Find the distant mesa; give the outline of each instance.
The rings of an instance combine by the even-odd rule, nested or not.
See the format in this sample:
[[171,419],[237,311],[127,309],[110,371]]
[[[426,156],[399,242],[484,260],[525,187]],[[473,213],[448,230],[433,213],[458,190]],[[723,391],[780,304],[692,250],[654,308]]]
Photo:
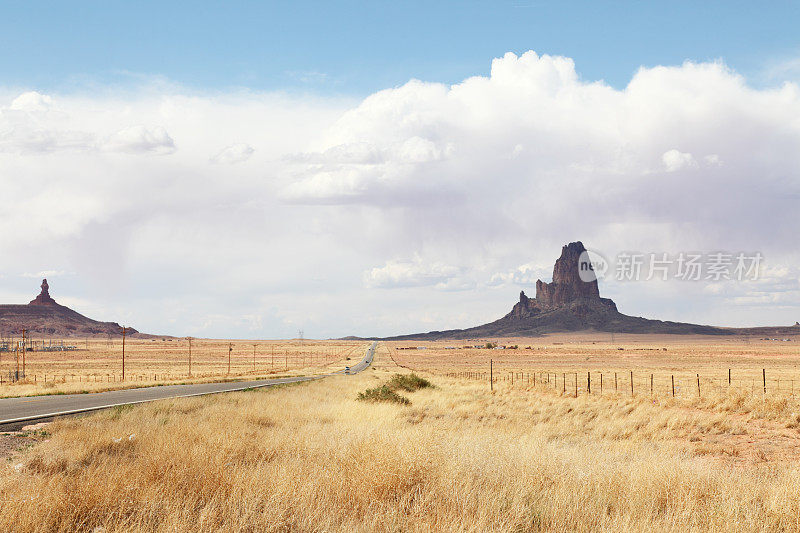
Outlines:
[[775,331],[782,331],[789,328],[725,328],[703,325],[647,319],[623,314],[618,311],[617,306],[611,299],[600,297],[598,283],[590,263],[588,267],[591,272],[581,271],[582,255],[586,250],[582,242],[578,241],[563,246],[561,256],[555,261],[552,282],[547,283],[537,279],[535,298],[529,298],[522,290],[518,301],[507,315],[491,323],[466,329],[440,331],[391,337],[385,340],[422,340],[536,336],[548,333],[566,332],[590,330],[606,332],[629,333],[729,335],[739,333],[760,334]]
[[[41,285],[41,291],[39,295],[26,305],[0,305],[0,334],[7,335],[18,335],[24,329],[33,334],[64,337],[81,336],[117,336],[122,334],[122,326],[114,322],[102,322],[91,319],[67,307],[58,304],[50,295],[48,281],[44,279]],[[132,334],[139,333],[134,328],[126,328],[126,333]]]

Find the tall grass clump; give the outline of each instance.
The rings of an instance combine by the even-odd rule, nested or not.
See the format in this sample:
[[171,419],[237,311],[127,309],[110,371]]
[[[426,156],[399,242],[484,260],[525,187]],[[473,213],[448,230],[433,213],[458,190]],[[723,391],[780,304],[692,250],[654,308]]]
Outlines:
[[425,388],[432,387],[432,384],[427,380],[414,373],[409,374],[396,374],[391,378],[387,384],[388,387],[393,390],[402,390],[408,392],[413,392]]
[[409,399],[400,395],[387,385],[385,384],[378,387],[368,389],[358,394],[357,399],[361,401],[382,402],[396,403],[403,405],[408,405],[411,403]]

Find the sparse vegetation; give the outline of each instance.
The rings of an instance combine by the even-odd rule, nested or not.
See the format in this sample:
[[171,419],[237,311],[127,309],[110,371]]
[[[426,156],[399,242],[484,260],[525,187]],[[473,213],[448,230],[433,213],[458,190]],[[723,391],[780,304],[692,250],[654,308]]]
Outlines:
[[[332,367],[341,367],[351,357],[360,360],[366,343],[358,341],[320,341],[316,340],[292,341],[239,341],[234,343],[229,374],[227,360],[229,341],[205,339],[192,339],[192,374],[189,378],[188,357],[188,341],[184,339],[133,339],[126,341],[126,380],[121,382],[121,340],[73,339],[79,350],[60,352],[28,352],[26,360],[26,379],[9,384],[7,376],[0,384],[0,397],[31,396],[46,394],[72,394],[167,384],[193,383],[274,377],[278,375],[306,375],[329,372]],[[14,354],[2,353],[0,357],[0,375],[6,376],[17,367]],[[255,343],[255,366],[253,355]]]
[[[0,531],[150,531],[532,531],[800,531],[800,399],[793,397],[770,399],[746,390],[712,391],[701,400],[608,393],[573,397],[545,383],[527,387],[500,381],[491,393],[485,382],[440,376],[414,394],[414,404],[401,409],[395,404],[357,402],[356,392],[379,383],[388,390],[398,371],[383,343],[375,356],[376,372],[332,378],[296,387],[165,401],[58,422],[49,427],[49,439],[21,452],[0,471]],[[417,371],[419,379],[430,380],[430,375]]]
[[408,405],[411,403],[409,399],[398,394],[395,390],[384,384],[378,387],[371,388],[359,393],[357,398],[362,401],[381,402],[398,403],[396,404]]
[[411,374],[394,374],[388,382],[378,387],[368,389],[358,394],[358,399],[362,401],[385,402],[396,403],[404,405],[411,405],[409,399],[397,393],[398,389],[407,392],[413,392],[425,388],[432,387],[432,384],[427,380],[413,373]]
[[387,384],[388,387],[393,390],[402,390],[408,392],[413,392],[425,388],[431,387],[432,385],[428,380],[421,377],[414,373],[409,374],[394,374]]

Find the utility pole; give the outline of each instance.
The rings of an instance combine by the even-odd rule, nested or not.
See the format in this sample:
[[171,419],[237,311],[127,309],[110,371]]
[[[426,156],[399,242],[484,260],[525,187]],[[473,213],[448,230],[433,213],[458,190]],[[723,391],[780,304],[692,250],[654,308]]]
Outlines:
[[125,348],[126,330],[127,328],[123,326],[122,329],[122,381],[125,381]]
[[26,342],[26,336],[27,330],[23,328],[22,333],[22,348],[23,352],[22,357],[22,373],[23,377],[25,375],[26,361],[26,353],[27,349]]
[[232,343],[229,343],[229,347],[228,366],[227,373],[230,374],[231,365],[231,361]]
[[190,378],[192,374],[191,369],[192,358],[191,360],[192,352],[192,337],[187,337],[188,341],[188,367],[189,365],[188,374]]

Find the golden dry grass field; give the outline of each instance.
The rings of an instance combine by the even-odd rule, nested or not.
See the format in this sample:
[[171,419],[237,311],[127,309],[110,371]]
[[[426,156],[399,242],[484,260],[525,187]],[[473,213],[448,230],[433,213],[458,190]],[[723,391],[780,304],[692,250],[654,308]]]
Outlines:
[[333,365],[340,369],[351,356],[356,362],[362,355],[358,350],[364,343],[351,341],[285,340],[227,340],[193,339],[191,349],[191,375],[189,369],[189,342],[186,338],[144,339],[128,338],[125,343],[125,382],[122,381],[122,339],[106,340],[69,340],[78,349],[74,351],[26,352],[24,364],[26,379],[9,383],[9,374],[23,368],[22,354],[0,353],[0,397],[4,397],[105,390],[180,382],[216,381],[230,379],[251,379],[277,375],[309,375],[328,372]]
[[[454,373],[488,381],[491,359],[495,379],[512,382],[517,386],[524,386],[543,379],[555,387],[574,394],[576,381],[579,394],[586,392],[590,373],[592,393],[597,394],[604,392],[630,393],[631,373],[633,373],[634,394],[651,395],[651,375],[653,396],[671,396],[673,380],[677,397],[697,397],[697,381],[699,376],[701,393],[735,389],[763,392],[765,379],[768,394],[793,396],[800,393],[800,335],[772,340],[749,336],[712,337],[704,336],[615,334],[612,342],[611,333],[556,334],[535,338],[510,338],[428,342],[410,341],[388,343],[393,359],[402,367],[438,374]],[[512,349],[485,349],[487,342]]]
[[[0,471],[0,531],[585,531],[800,531],[800,401],[790,394],[764,394],[744,386],[711,388],[701,396],[616,392],[572,394],[545,382],[498,380],[490,392],[488,381],[456,376],[470,368],[482,372],[485,353],[445,350],[438,360],[427,350],[397,350],[398,343],[379,343],[373,367],[357,375],[330,377],[318,382],[205,397],[168,400],[58,421],[41,430],[13,436],[23,440]],[[705,369],[710,376],[733,366],[741,371],[774,360],[773,372],[792,369],[794,355],[781,353],[787,346],[706,339],[615,339],[615,345],[601,346],[589,338],[539,339],[541,360],[528,353],[501,361],[501,372],[566,369],[666,371]],[[357,401],[358,393],[389,383],[395,373],[409,374],[408,366],[434,385],[414,392],[396,391],[411,403]],[[668,352],[632,350],[665,345]],[[737,368],[738,356],[748,361]]]

